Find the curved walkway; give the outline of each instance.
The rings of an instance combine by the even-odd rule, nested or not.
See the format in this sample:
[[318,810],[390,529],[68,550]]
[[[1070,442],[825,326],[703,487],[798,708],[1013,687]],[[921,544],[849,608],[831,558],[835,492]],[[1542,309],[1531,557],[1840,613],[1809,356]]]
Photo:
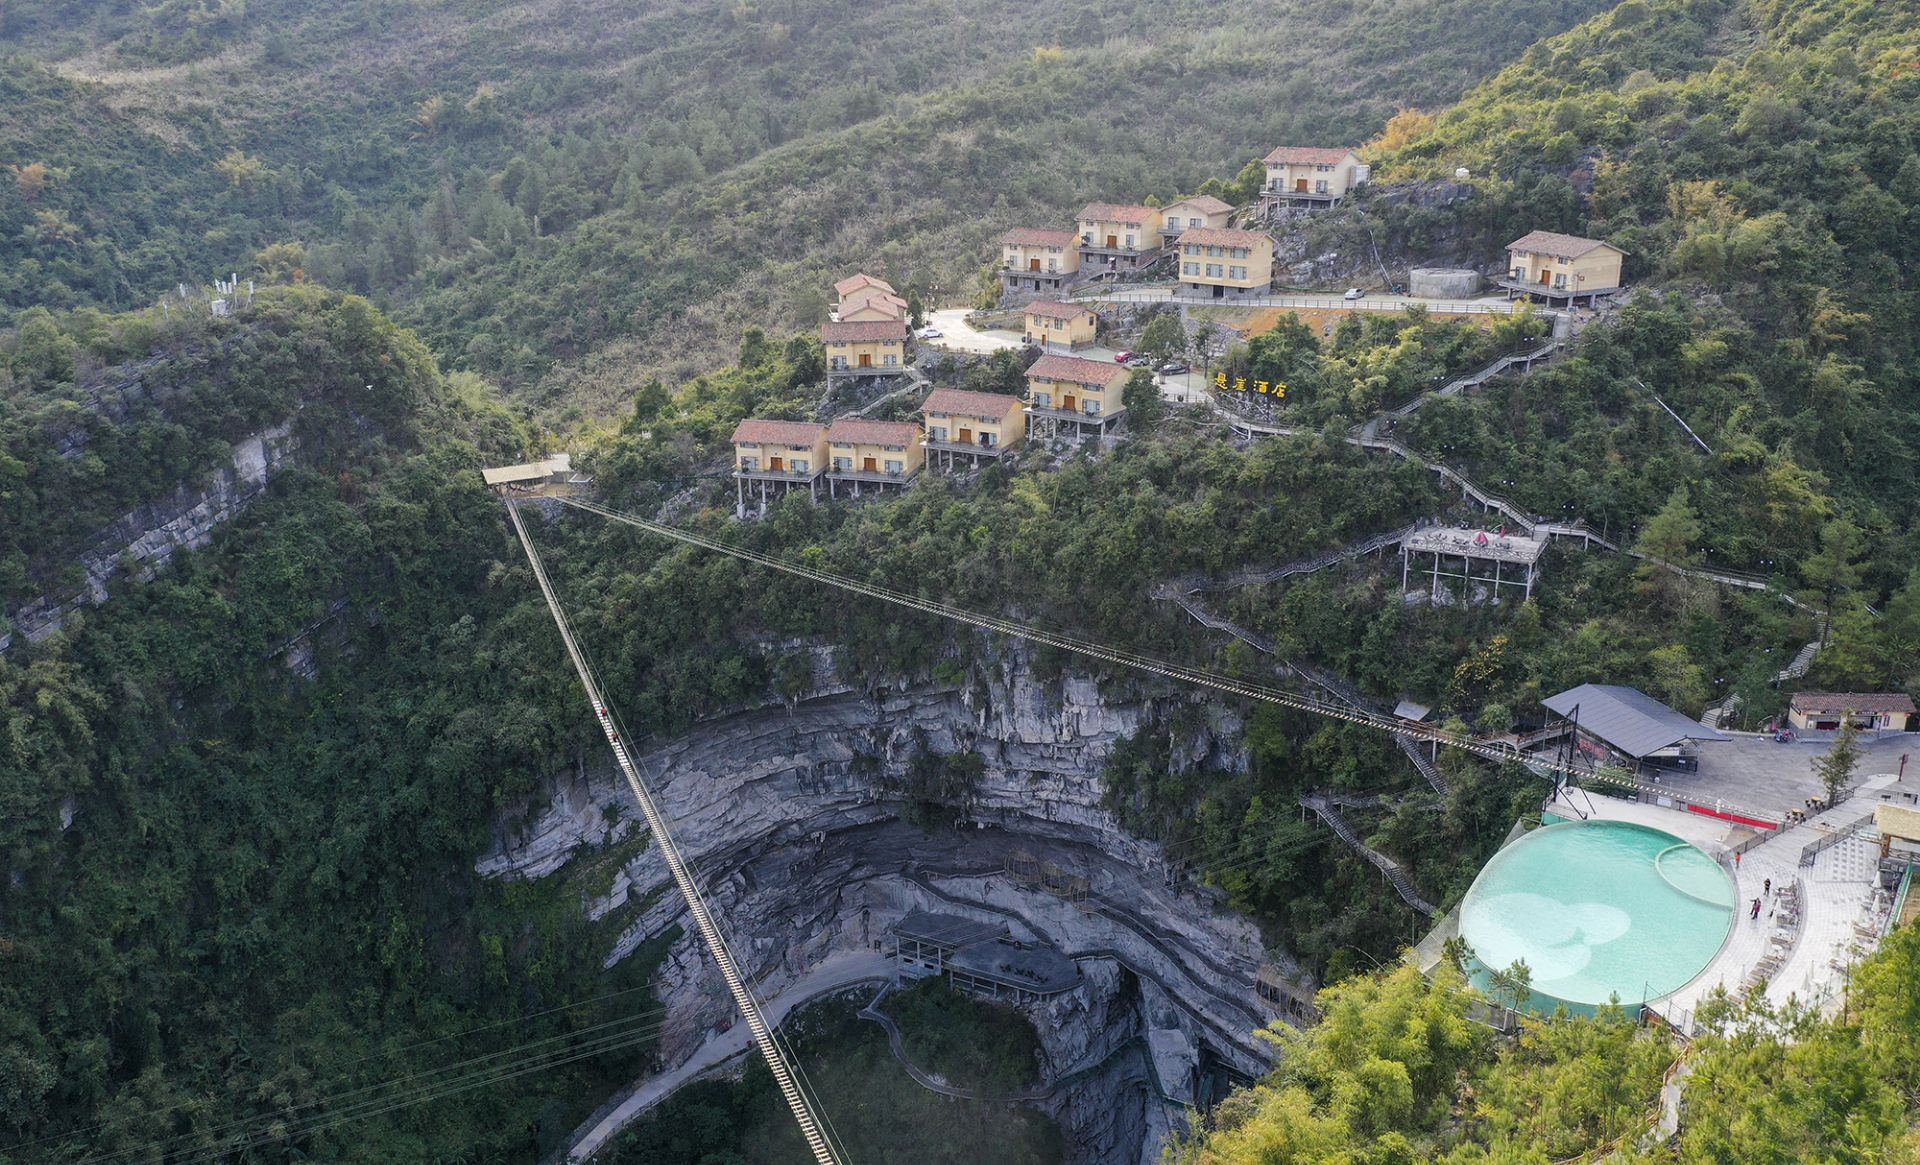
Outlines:
[[880,1008],[881,1001],[895,988],[890,982],[856,1015],[882,1025],[888,1034],[890,1049],[895,1058],[917,1082],[929,1090],[951,1098],[992,1103],[1029,1103],[1048,1099],[1062,1088],[1102,1068],[1117,1056],[1144,1041],[1137,1035],[1118,1042],[1044,1084],[1020,1092],[1008,1094],[989,1094],[949,1084],[918,1066],[905,1052],[903,1034],[896,1021]]
[[[577,1129],[562,1159],[569,1162],[585,1161],[601,1150],[621,1128],[664,1100],[686,1084],[718,1070],[750,1050],[747,1026],[737,1023],[728,1030],[711,1037],[687,1059],[670,1070],[638,1081],[625,1095]],[[860,983],[891,979],[891,959],[876,952],[855,952],[832,956],[762,1003],[768,1023],[776,1027],[787,1015],[805,1003]]]
[[[1176,988],[1162,973],[1139,965],[1135,958],[1117,949],[1104,946],[1063,952],[1075,960],[1100,958],[1112,960],[1136,976],[1156,984],[1170,1000],[1228,1044],[1256,1058],[1264,1058],[1264,1050],[1252,1037],[1252,1031],[1265,1027],[1271,1020],[1250,1003],[1225,989],[1224,984],[1238,977],[1235,973],[1194,953],[1217,978],[1208,978],[1197,974],[1158,934],[1120,908],[1101,903],[1101,912],[1121,923],[1164,956],[1177,968],[1187,983]],[[948,892],[931,884],[920,872],[911,872],[908,878],[942,900],[1014,919],[1034,933],[1048,938],[1048,932],[1018,910]],[[1237,1032],[1193,1004],[1191,996],[1204,995],[1227,1010],[1248,1019],[1246,1027]],[[1246,981],[1246,992],[1251,997],[1252,980]]]

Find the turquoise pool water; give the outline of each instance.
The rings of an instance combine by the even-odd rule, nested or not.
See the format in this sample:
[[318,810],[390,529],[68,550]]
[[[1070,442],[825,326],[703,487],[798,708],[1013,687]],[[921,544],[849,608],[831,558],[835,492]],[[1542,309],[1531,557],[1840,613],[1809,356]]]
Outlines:
[[1479,874],[1461,906],[1461,933],[1476,955],[1468,967],[1476,984],[1485,989],[1488,968],[1503,968],[1522,958],[1532,970],[1532,1010],[1550,1011],[1561,1001],[1575,1012],[1589,1012],[1615,995],[1629,1008],[1677,989],[1697,975],[1717,955],[1734,919],[1734,885],[1718,864],[1701,850],[1664,831],[1625,822],[1576,821],[1540,827],[1500,851]]

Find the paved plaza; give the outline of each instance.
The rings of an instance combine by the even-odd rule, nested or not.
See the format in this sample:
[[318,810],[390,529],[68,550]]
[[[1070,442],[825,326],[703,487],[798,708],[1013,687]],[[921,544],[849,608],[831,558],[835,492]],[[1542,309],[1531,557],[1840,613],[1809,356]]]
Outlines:
[[[1690,1029],[1699,1004],[1718,986],[1735,995],[1763,985],[1769,1002],[1778,1005],[1793,999],[1822,1008],[1836,1005],[1853,966],[1876,946],[1887,925],[1893,895],[1877,886],[1879,843],[1870,823],[1862,824],[1882,801],[1909,805],[1920,799],[1920,778],[1897,778],[1902,740],[1880,741],[1859,770],[1867,775],[1848,800],[1801,823],[1765,834],[1677,806],[1594,795],[1576,789],[1548,807],[1559,815],[1634,822],[1669,832],[1698,846],[1721,863],[1735,885],[1734,923],[1715,959],[1686,986],[1648,1005],[1685,1030]],[[1750,807],[1801,808],[1811,784],[1810,762],[1826,745],[1774,745],[1770,739],[1743,739],[1703,747],[1702,787],[1687,791],[1697,802],[1711,801],[1716,790]],[[1750,918],[1751,902],[1761,899],[1760,917]],[[1709,769],[1704,754],[1721,749]]]
[[[1694,773],[1647,769],[1648,774],[1659,773],[1654,783],[1696,803],[1710,806],[1717,802],[1775,821],[1784,821],[1789,810],[1804,809],[1807,799],[1821,797],[1823,790],[1813,774],[1813,761],[1827,751],[1829,739],[1776,743],[1770,735],[1732,734],[1731,740],[1698,744],[1699,770]],[[1898,774],[1903,755],[1913,754],[1910,766],[1920,770],[1920,733],[1888,733],[1880,738],[1861,737],[1862,757],[1856,772],[1862,780],[1881,774]]]

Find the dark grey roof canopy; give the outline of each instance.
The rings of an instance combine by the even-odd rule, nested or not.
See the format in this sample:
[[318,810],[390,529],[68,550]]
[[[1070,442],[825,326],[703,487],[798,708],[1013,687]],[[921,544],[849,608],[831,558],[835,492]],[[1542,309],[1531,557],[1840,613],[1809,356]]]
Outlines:
[[1579,729],[1609,744],[1623,754],[1639,759],[1688,739],[1725,741],[1729,737],[1694,720],[1629,686],[1585,684],[1542,700],[1543,705],[1563,717],[1573,715],[1576,708]]

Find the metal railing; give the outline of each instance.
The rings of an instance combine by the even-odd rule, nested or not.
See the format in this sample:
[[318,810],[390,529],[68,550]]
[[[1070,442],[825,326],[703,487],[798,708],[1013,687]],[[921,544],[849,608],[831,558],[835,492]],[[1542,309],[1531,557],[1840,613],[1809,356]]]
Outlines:
[[[1422,307],[1430,311],[1455,314],[1511,315],[1522,309],[1512,302],[1453,301],[1416,299],[1396,300],[1346,299],[1336,296],[1255,295],[1234,298],[1229,306],[1323,309],[1388,312],[1400,312],[1409,307]],[[1080,293],[1079,298],[1142,302],[1188,302],[1196,304],[1221,304],[1210,296],[1188,295],[1142,288],[1134,290],[1114,290]]]
[[1819,854],[1832,847],[1856,836],[1865,827],[1872,824],[1874,820],[1874,814],[1870,812],[1805,845],[1802,849],[1798,863],[1800,867],[1807,868],[1813,866]]

